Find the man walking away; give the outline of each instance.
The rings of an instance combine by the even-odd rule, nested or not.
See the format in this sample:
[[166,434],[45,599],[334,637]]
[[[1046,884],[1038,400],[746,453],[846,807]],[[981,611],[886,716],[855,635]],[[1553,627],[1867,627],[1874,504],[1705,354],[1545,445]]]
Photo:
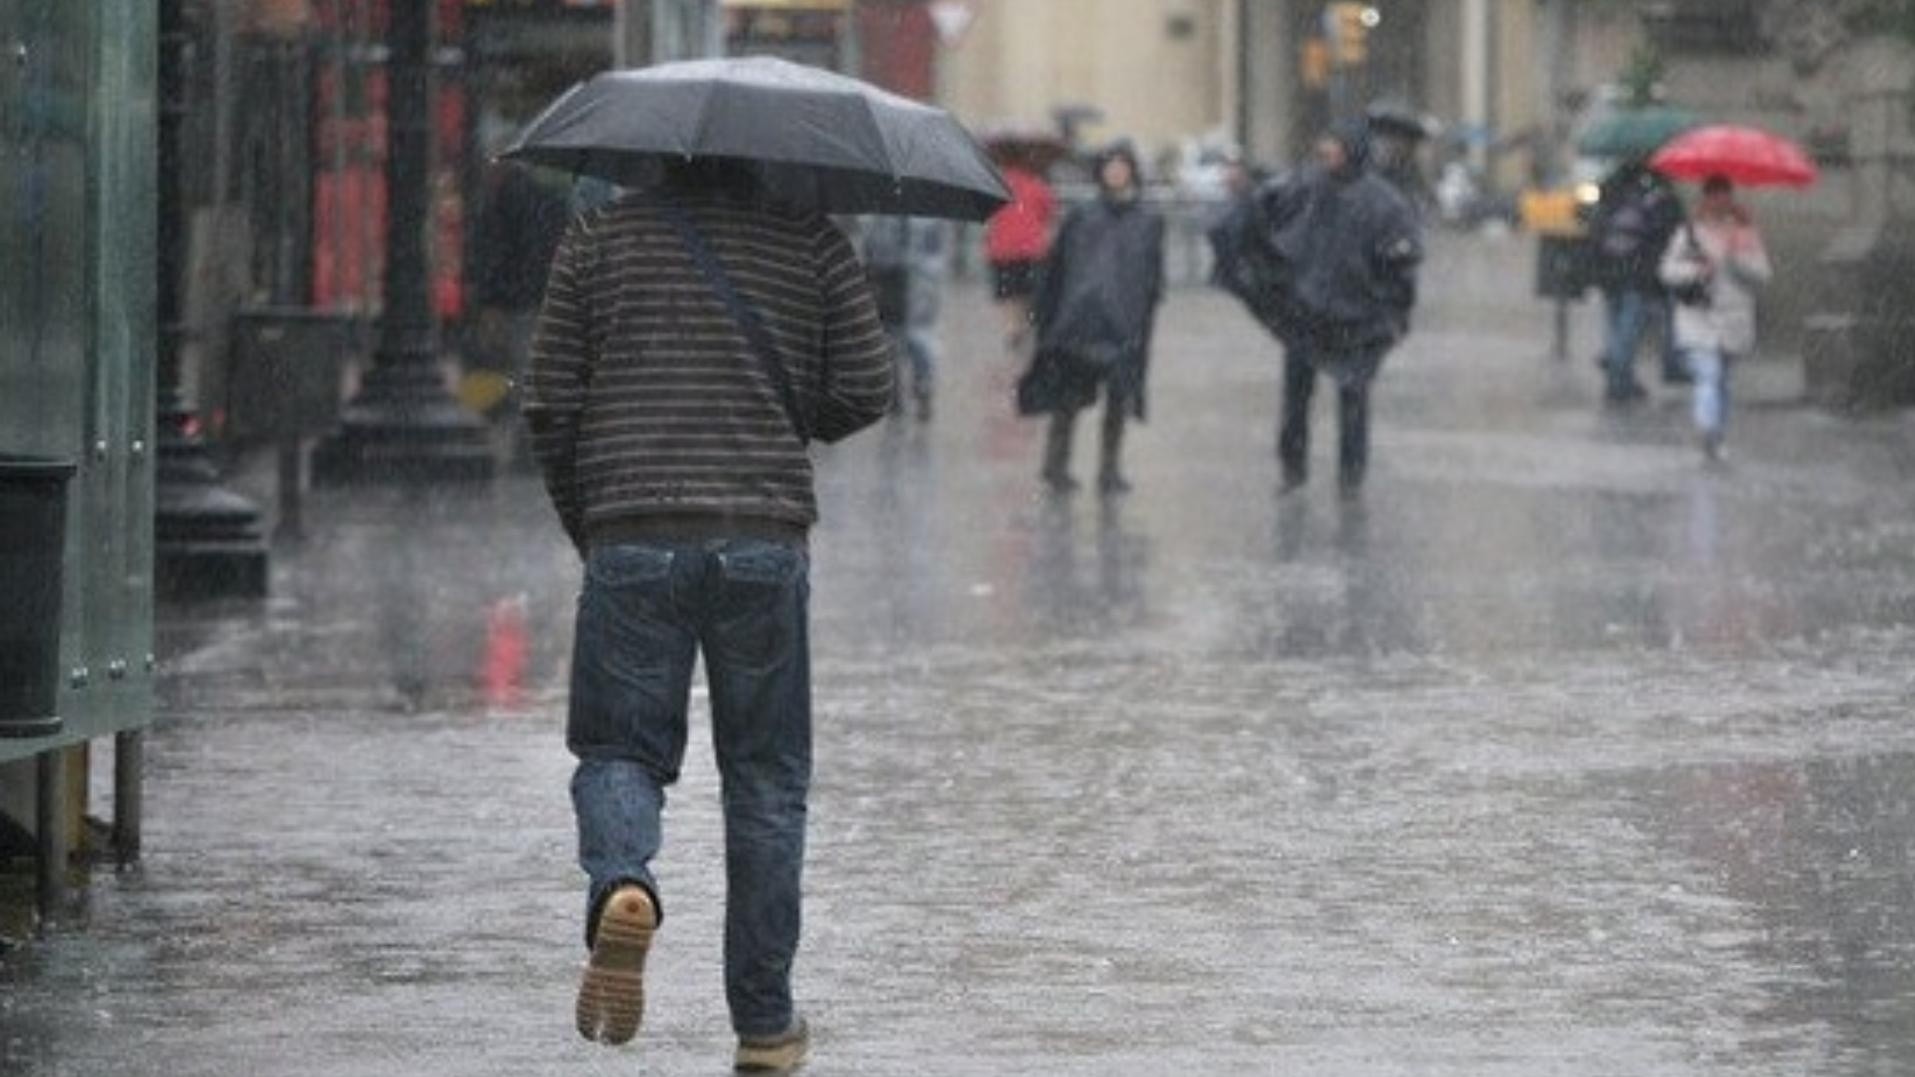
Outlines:
[[1141,177],[1135,152],[1126,142],[1105,151],[1098,164],[1099,198],[1070,211],[1056,238],[1035,307],[1038,342],[1035,356],[1017,391],[1020,413],[1052,415],[1040,476],[1055,493],[1077,488],[1069,469],[1077,412],[1093,404],[1101,387],[1105,397],[1098,488],[1105,496],[1125,493],[1131,486],[1121,473],[1121,445],[1127,419],[1146,417],[1145,385],[1156,312],[1163,290],[1164,219],[1142,205]]
[[1287,269],[1286,300],[1277,304],[1288,318],[1282,414],[1278,443],[1285,491],[1302,486],[1307,481],[1310,411],[1318,373],[1328,376],[1338,392],[1340,487],[1347,496],[1360,491],[1369,463],[1369,388],[1389,350],[1405,336],[1417,294],[1416,275],[1423,251],[1418,215],[1398,190],[1368,169],[1369,137],[1361,121],[1339,125],[1317,142],[1315,165],[1261,193],[1266,220],[1273,222],[1275,257]]
[[633,1037],[642,1019],[644,958],[664,910],[650,864],[659,848],[665,791],[678,776],[686,744],[688,695],[695,656],[704,654],[723,797],[727,891],[723,976],[741,1070],[787,1071],[804,1058],[810,1033],[792,998],[791,973],[800,933],[800,883],[811,760],[807,534],[817,515],[807,440],[836,441],[882,418],[894,390],[891,353],[856,255],[845,235],[821,216],[765,208],[748,171],[722,163],[690,161],[672,166],[659,192],[629,195],[574,219],[556,255],[537,332],[526,412],[546,484],[565,531],[584,557],[566,737],[578,763],[572,782],[581,865],[589,879],[585,935],[590,954],[577,1001],[578,1030],[589,1039],[618,1044]]

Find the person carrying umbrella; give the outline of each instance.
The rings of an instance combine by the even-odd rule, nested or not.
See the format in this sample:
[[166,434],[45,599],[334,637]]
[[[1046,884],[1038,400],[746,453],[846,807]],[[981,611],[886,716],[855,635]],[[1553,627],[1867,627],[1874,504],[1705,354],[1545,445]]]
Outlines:
[[[582,863],[591,880],[586,936],[592,951],[577,1003],[580,1032],[613,1044],[632,1038],[642,1014],[642,957],[663,910],[649,863],[658,848],[665,790],[677,777],[686,737],[686,697],[695,656],[702,648],[712,685],[713,733],[724,778],[728,875],[726,985],[741,1056],[783,1058],[802,1050],[809,1033],[793,1006],[789,977],[797,942],[805,793],[810,773],[809,680],[806,646],[807,533],[817,514],[807,440],[838,441],[886,415],[893,393],[892,348],[849,240],[826,219],[764,209],[751,174],[727,163],[698,161],[670,166],[654,192],[626,197],[576,219],[558,248],[536,333],[525,411],[539,462],[561,522],[586,563],[576,634],[566,743],[580,760],[572,783]],[[758,374],[751,340],[673,232],[686,222],[737,271],[733,286],[787,353],[799,411],[788,412],[779,392]]]
[[1135,151],[1128,142],[1119,142],[1101,154],[1097,165],[1098,199],[1073,209],[1059,230],[1035,305],[1037,348],[1031,364],[1018,386],[1018,408],[1023,415],[1051,415],[1040,476],[1054,492],[1070,492],[1078,487],[1069,470],[1077,414],[1094,403],[1101,388],[1105,398],[1098,489],[1107,496],[1131,489],[1120,468],[1121,445],[1127,419],[1145,417],[1145,383],[1156,312],[1163,295],[1164,218],[1142,205],[1141,173]]
[[1675,340],[1694,378],[1693,411],[1705,458],[1714,463],[1721,461],[1729,406],[1728,378],[1731,364],[1753,352],[1756,336],[1756,290],[1770,279],[1774,271],[1761,236],[1749,212],[1735,198],[1734,185],[1726,176],[1713,175],[1704,182],[1701,199],[1692,220],[1673,236],[1660,261],[1659,274],[1675,301]]
[[1749,211],[1735,199],[1736,185],[1803,188],[1815,184],[1819,171],[1795,143],[1760,128],[1722,124],[1693,128],[1670,140],[1650,158],[1650,166],[1675,179],[1702,180],[1702,196],[1691,224],[1671,240],[1660,258],[1659,275],[1677,300],[1675,337],[1685,354],[1695,379],[1694,414],[1705,456],[1711,462],[1721,461],[1729,407],[1728,377],[1735,361],[1751,353],[1756,343],[1756,293],[1773,275],[1772,263]]
[[628,1042],[642,1023],[645,959],[663,911],[651,864],[661,844],[663,803],[684,759],[691,675],[701,652],[710,684],[712,733],[723,787],[726,881],[724,980],[740,1071],[788,1072],[805,1059],[811,1033],[793,998],[812,743],[808,620],[809,532],[818,515],[809,442],[836,442],[883,418],[893,400],[893,351],[853,246],[826,213],[912,214],[983,219],[1008,193],[974,141],[944,113],[830,73],[757,59],[691,62],[603,74],[571,90],[529,127],[508,155],[597,177],[633,190],[574,219],[558,247],[540,315],[524,409],[550,498],[586,565],[576,624],[566,741],[578,761],[571,787],[587,889],[587,961],[577,997],[576,1027],[588,1040]]
[[1374,171],[1398,189],[1420,215],[1427,215],[1435,203],[1434,192],[1424,171],[1421,159],[1423,148],[1431,135],[1433,123],[1398,104],[1380,101],[1367,109],[1365,114],[1373,139]]
[[1056,213],[1056,200],[1050,186],[1028,160],[1020,159],[1007,161],[1001,169],[1012,194],[1012,201],[986,223],[985,252],[992,274],[993,295],[1005,319],[1006,350],[1015,351],[1022,347],[1030,333],[1033,298],[1037,290],[1039,271],[1049,253]]

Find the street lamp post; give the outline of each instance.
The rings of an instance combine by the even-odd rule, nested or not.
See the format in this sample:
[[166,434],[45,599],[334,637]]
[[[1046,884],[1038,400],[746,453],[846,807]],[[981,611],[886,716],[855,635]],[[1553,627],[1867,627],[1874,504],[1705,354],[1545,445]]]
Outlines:
[[183,10],[184,0],[161,0],[159,11],[159,95],[157,181],[157,310],[159,326],[157,357],[157,459],[155,497],[155,578],[160,592],[178,597],[262,596],[267,590],[268,555],[261,531],[260,511],[251,501],[225,488],[203,441],[196,434],[194,413],[185,405],[182,394],[183,288],[186,240],[182,169],[183,122],[188,108],[187,62],[192,43]]
[[723,52],[723,13],[717,0],[617,0],[614,10],[614,62],[618,67],[639,67],[656,63],[720,56]]
[[432,54],[435,0],[393,0],[390,8],[387,123],[388,218],[382,316],[373,365],[356,397],[346,404],[340,429],[317,447],[313,462],[314,481],[332,485],[361,482],[486,480],[493,476],[495,463],[485,427],[453,399],[441,379],[438,328],[431,300],[428,228],[432,217],[431,182],[433,145]]

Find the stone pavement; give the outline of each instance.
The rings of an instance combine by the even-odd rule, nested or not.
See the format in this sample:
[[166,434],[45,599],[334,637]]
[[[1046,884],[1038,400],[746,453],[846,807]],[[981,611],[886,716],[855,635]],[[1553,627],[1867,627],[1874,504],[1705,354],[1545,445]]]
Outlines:
[[[1754,1075],[1839,1077],[1915,1072],[1915,727],[1906,720],[1915,689],[1915,425],[1904,415],[1852,421],[1794,405],[1788,364],[1749,370],[1728,473],[1701,470],[1674,393],[1627,413],[1603,412],[1588,361],[1552,364],[1522,245],[1446,240],[1437,246],[1415,335],[1379,384],[1374,478],[1361,504],[1341,505],[1327,484],[1275,498],[1276,350],[1222,297],[1178,292],[1163,318],[1150,423],[1131,438],[1132,497],[1048,500],[1034,482],[1041,429],[1008,414],[1012,367],[974,290],[951,296],[939,417],[927,428],[902,420],[820,455],[826,518],[813,547],[818,767],[800,991],[818,1032],[812,1074]],[[575,563],[527,478],[473,491],[319,493],[310,543],[276,555],[269,603],[168,612],[163,712],[150,744],[147,855],[139,870],[95,879],[86,924],[0,956],[0,1073],[38,1077],[719,1074],[730,1059],[719,977],[720,833],[709,743],[695,735],[659,867],[671,915],[653,957],[647,1028],[629,1049],[592,1049],[570,1031],[580,908],[560,733]],[[1317,473],[1330,476],[1325,407]],[[1595,347],[1584,311],[1577,354]]]

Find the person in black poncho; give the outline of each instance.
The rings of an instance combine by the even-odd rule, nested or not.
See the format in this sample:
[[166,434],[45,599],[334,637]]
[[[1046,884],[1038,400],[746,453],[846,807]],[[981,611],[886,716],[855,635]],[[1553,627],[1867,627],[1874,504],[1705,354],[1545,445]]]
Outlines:
[[1279,453],[1285,490],[1303,485],[1308,473],[1309,413],[1318,373],[1328,376],[1337,388],[1339,421],[1339,481],[1345,495],[1355,494],[1364,482],[1369,456],[1369,389],[1387,354],[1408,332],[1410,313],[1417,299],[1417,272],[1423,253],[1419,215],[1397,189],[1369,169],[1369,137],[1364,123],[1340,124],[1317,143],[1315,164],[1257,194],[1277,274],[1274,329],[1286,347]]
[[1120,470],[1121,445],[1127,419],[1146,417],[1145,383],[1155,315],[1163,293],[1164,219],[1143,206],[1137,155],[1127,142],[1105,151],[1098,163],[1099,198],[1070,212],[1056,237],[1034,307],[1038,345],[1032,364],[1017,388],[1020,413],[1052,416],[1042,467],[1042,479],[1055,491],[1068,492],[1078,485],[1068,471],[1077,413],[1095,402],[1101,388],[1106,400],[1097,488],[1108,496],[1131,488]]

